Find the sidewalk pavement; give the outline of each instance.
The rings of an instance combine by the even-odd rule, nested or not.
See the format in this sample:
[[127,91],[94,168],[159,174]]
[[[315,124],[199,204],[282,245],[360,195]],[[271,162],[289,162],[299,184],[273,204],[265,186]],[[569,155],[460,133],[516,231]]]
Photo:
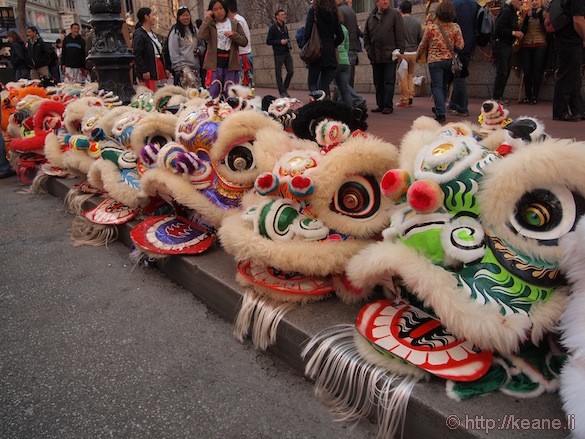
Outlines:
[[[431,117],[435,117],[431,110],[434,105],[432,97],[415,97],[412,107],[401,108],[395,107],[399,100],[399,95],[394,96],[394,112],[389,115],[370,112],[376,107],[374,94],[370,93],[359,94],[366,99],[369,111],[369,116],[367,120],[369,127],[369,131],[398,146],[403,135],[410,130],[411,124],[417,117],[425,115]],[[528,116],[535,117],[544,123],[546,133],[553,137],[560,138],[574,138],[580,141],[585,141],[585,121],[571,122],[556,121],[552,120],[552,102],[540,102],[535,105],[523,105],[512,101],[508,108],[511,118],[515,119],[521,116]],[[468,121],[477,124],[477,118],[480,113],[481,104],[485,99],[475,98],[469,98],[469,109],[470,113],[468,117],[460,117],[447,115],[447,122]],[[290,95],[305,103],[309,101],[308,90],[289,90]],[[270,94],[278,97],[278,90],[269,88],[256,88],[255,92],[259,96]]]

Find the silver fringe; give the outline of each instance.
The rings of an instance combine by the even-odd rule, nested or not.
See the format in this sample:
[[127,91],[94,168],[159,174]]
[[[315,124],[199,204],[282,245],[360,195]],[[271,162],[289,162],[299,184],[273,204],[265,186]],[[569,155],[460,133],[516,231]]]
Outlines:
[[259,295],[251,288],[247,288],[242,301],[242,305],[237,316],[233,333],[236,339],[243,342],[245,338],[250,332],[250,327],[252,327],[252,342],[255,348],[263,351],[276,342],[276,335],[278,326],[285,314],[296,306],[295,303],[285,303],[276,301]]
[[377,438],[394,438],[400,428],[402,436],[408,403],[413,388],[420,378],[415,376],[403,376],[366,361],[360,353],[355,337],[361,337],[352,325],[337,325],[321,332],[311,339],[301,354],[304,359],[312,352],[308,359],[305,369],[305,374],[315,381],[315,394],[333,413],[340,422],[356,422],[375,413],[377,414],[378,426]]

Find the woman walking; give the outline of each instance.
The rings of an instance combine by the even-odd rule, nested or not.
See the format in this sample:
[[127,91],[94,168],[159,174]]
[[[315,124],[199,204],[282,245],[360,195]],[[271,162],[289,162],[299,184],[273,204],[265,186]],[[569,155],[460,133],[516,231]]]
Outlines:
[[197,29],[192,22],[189,8],[183,6],[178,9],[176,19],[176,23],[171,30],[168,37],[168,44],[171,64],[173,72],[178,79],[181,86],[185,88],[197,88],[201,87],[200,66],[199,54],[204,52],[205,48],[203,41],[197,37]]
[[547,51],[547,36],[544,23],[544,11],[542,5],[542,0],[531,0],[531,9],[527,11],[523,19],[521,31],[524,35],[521,42],[521,56],[523,68],[523,75],[525,94],[525,98],[519,102],[525,104],[537,104],[541,85],[543,77]]
[[314,22],[320,36],[322,45],[321,54],[318,60],[308,65],[308,86],[310,91],[322,90],[326,93],[327,99],[330,96],[329,85],[335,77],[338,65],[336,49],[344,40],[344,36],[339,19],[337,6],[334,0],[314,0],[311,7],[308,11],[303,37],[303,41],[309,41]]
[[446,122],[446,98],[448,94],[448,88],[452,78],[451,67],[453,54],[449,46],[457,50],[462,50],[464,46],[464,42],[461,30],[458,24],[453,23],[455,16],[455,10],[451,0],[443,0],[436,10],[436,17],[433,23],[427,26],[424,33],[423,38],[417,50],[417,61],[426,53],[431,79],[431,87],[435,106],[433,108],[436,120],[441,123]]
[[207,43],[207,50],[203,66],[206,71],[205,85],[213,98],[218,98],[221,94],[226,98],[230,86],[239,83],[238,76],[241,69],[239,61],[238,47],[246,46],[248,41],[241,26],[238,21],[227,17],[227,8],[223,0],[211,0],[199,32],[199,37]]
[[156,20],[156,16],[149,7],[139,8],[137,15],[138,21],[136,30],[133,37],[133,48],[135,67],[135,73],[139,83],[142,83],[153,91],[156,91],[157,82],[166,79],[166,74],[162,60],[162,46],[156,36],[151,30]]
[[15,80],[24,79],[30,79],[29,72],[29,67],[27,63],[27,52],[25,44],[17,32],[10,30],[7,34],[7,38],[10,44],[11,61],[15,75]]

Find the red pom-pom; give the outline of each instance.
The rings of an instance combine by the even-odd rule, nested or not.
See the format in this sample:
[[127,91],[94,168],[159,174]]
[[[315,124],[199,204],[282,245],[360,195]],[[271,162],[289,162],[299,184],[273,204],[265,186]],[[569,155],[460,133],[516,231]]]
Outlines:
[[408,190],[407,195],[407,201],[412,208],[419,213],[424,214],[435,212],[442,204],[444,200],[444,194],[440,187],[436,182],[429,180],[420,180],[413,183]]
[[382,194],[386,197],[393,200],[397,200],[406,193],[411,182],[409,174],[404,170],[398,169],[394,169],[386,172],[382,178],[380,184]]
[[496,149],[496,152],[502,156],[505,156],[511,153],[512,151],[512,147],[511,145],[503,144]]
[[278,180],[276,176],[272,173],[266,172],[257,177],[255,184],[255,188],[261,195],[265,195],[273,191],[277,188],[278,184]]

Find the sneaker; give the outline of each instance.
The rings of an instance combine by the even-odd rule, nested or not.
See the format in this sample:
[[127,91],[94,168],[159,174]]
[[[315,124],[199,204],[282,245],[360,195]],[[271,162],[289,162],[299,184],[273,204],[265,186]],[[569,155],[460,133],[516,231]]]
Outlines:
[[380,108],[378,107],[373,109],[372,108],[371,112],[376,113],[381,113],[383,110]]
[[499,104],[503,106],[503,107],[507,107],[510,103],[509,101],[502,98],[497,99],[495,98],[491,98],[494,100]]
[[436,115],[435,120],[441,124],[446,122],[446,118],[445,115]]
[[382,110],[382,114],[392,114],[393,112],[393,108],[385,108]]
[[525,98],[521,100],[517,103],[522,104],[529,104],[531,103],[531,99],[527,98]]
[[529,103],[531,105],[537,105],[537,103],[538,103],[536,99],[531,99]]
[[286,90],[283,94],[286,96],[284,97],[290,98],[291,96]]
[[360,109],[364,112],[366,112],[368,111],[367,104],[366,100],[364,100],[359,103],[359,104],[354,107]]
[[579,115],[573,115],[569,113],[565,113],[558,116],[553,116],[553,120],[558,121],[576,122],[581,120],[583,116]]
[[409,106],[408,101],[404,102],[406,101],[401,101],[395,105],[397,106],[395,107],[404,108]]
[[413,104],[413,98],[409,98],[408,103],[409,106],[412,106]]
[[454,116],[466,117],[469,116],[469,112],[461,112],[457,110],[453,109],[449,109],[449,114],[453,115]]

